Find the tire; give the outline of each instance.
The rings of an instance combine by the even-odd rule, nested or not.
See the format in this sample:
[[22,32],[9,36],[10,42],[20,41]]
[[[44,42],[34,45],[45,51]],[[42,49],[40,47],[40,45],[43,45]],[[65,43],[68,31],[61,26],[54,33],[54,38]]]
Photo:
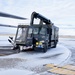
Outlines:
[[33,44],[33,48],[32,48],[35,52],[35,44]]
[[20,53],[20,47],[18,46],[14,47],[13,50],[14,50],[18,53]]
[[20,53],[20,47],[17,51],[17,53]]
[[43,51],[45,54],[47,51],[47,44],[45,44]]
[[57,43],[55,39],[54,44],[55,45],[51,48],[56,48]]

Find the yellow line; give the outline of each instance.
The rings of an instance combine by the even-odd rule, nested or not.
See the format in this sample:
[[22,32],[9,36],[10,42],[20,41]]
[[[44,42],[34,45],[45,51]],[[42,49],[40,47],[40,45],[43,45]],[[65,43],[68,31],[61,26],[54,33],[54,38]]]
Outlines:
[[56,65],[52,64],[47,64],[46,67],[50,67],[51,68],[56,67]]
[[49,64],[45,65],[46,67],[51,68],[53,68],[47,71],[50,72],[57,74],[61,74],[70,75],[75,75],[75,66],[71,65],[67,65],[60,67],[56,65],[52,64]]
[[53,69],[49,70],[49,71],[53,73],[58,74],[71,75],[75,75],[75,71],[73,71],[61,68],[54,67]]
[[75,70],[75,66],[71,65],[66,65],[61,68],[63,68],[71,70]]

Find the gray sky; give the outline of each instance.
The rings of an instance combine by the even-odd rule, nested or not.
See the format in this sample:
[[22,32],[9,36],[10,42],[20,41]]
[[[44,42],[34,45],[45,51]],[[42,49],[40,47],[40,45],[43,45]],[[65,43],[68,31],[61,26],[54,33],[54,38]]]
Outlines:
[[29,19],[25,21],[23,21],[12,19],[8,19],[0,17],[0,23],[7,24],[17,25],[19,23],[30,23],[30,17],[32,12],[35,11],[41,14],[50,19],[53,23],[58,24],[75,24],[75,0],[0,0],[0,10],[1,12],[5,12],[10,14],[14,14],[15,15],[25,17]]

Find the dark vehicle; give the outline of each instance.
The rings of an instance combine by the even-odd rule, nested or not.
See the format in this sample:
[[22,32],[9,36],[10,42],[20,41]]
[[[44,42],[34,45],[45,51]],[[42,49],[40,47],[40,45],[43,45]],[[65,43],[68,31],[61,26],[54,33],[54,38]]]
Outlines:
[[[55,26],[54,25],[51,21],[38,13],[34,12],[33,12],[31,16],[31,20],[30,25],[18,25],[16,36],[14,42],[11,37],[9,40],[13,45],[15,47],[13,48],[14,50],[18,49],[19,53],[21,50],[29,49],[30,48],[34,50],[40,50],[44,52],[46,52],[48,48],[56,48],[56,47],[58,40],[58,34],[59,28]],[[38,18],[40,20],[39,23],[40,24],[34,24],[34,20]]]

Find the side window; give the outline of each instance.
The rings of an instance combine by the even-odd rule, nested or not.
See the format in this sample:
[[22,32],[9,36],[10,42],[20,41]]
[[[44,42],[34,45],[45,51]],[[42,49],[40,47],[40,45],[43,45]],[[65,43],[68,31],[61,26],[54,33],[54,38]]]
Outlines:
[[29,28],[28,35],[27,39],[28,37],[30,39],[32,35],[32,28]]
[[19,37],[20,39],[20,37],[22,33],[22,29],[20,28],[18,28],[17,40]]
[[28,34],[32,34],[32,28],[29,28]]
[[16,39],[16,40],[20,40],[21,42],[24,41],[25,41],[26,31],[27,33],[27,28],[20,28],[18,29],[18,33]]

